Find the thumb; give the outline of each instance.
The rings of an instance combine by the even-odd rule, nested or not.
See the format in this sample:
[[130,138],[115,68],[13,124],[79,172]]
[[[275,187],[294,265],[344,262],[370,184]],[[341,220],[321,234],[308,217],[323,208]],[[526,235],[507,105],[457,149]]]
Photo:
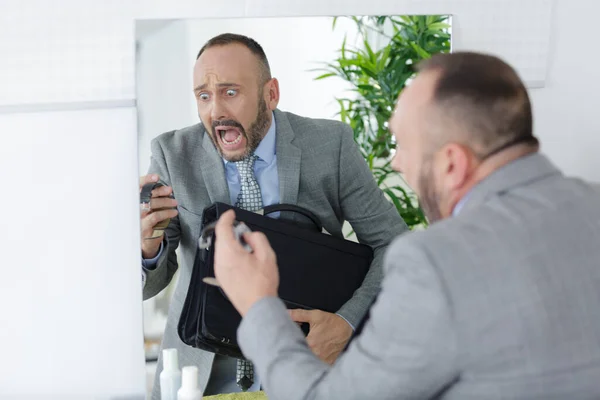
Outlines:
[[313,319],[313,315],[312,311],[308,310],[300,309],[293,309],[288,311],[292,320],[296,322],[305,322],[311,324]]
[[236,245],[236,240],[233,231],[233,222],[235,219],[235,214],[233,210],[229,210],[224,213],[221,216],[218,220],[215,227],[215,233],[216,239],[215,248],[234,246]]
[[140,190],[146,183],[158,182],[159,178],[159,175],[155,174],[147,174],[149,175],[142,176],[140,179]]
[[245,233],[243,237],[246,242],[252,249],[254,253],[259,260],[265,260],[274,254],[272,247],[270,245],[268,238],[261,232],[251,232],[249,233]]

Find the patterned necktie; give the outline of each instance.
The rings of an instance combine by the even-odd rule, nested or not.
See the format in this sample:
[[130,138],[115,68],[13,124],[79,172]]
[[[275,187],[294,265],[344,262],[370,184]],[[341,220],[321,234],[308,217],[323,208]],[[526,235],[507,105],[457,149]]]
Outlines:
[[[255,155],[251,155],[240,161],[236,162],[237,169],[240,177],[241,189],[236,202],[235,206],[245,210],[254,211],[258,210],[262,208],[262,197],[259,185],[254,174],[254,163],[258,157]],[[236,382],[241,389],[245,392],[251,387],[254,382],[254,372],[252,363],[249,360],[237,359]]]
[[256,211],[262,208],[262,197],[260,188],[254,173],[254,166],[255,162],[258,157],[255,155],[251,155],[235,163],[239,172],[241,187],[235,206],[250,211]]

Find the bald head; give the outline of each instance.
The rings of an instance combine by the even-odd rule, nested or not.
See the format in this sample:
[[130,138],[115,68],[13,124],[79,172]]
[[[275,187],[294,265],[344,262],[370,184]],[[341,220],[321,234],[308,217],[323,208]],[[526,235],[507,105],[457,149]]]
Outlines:
[[257,75],[259,84],[261,85],[271,79],[271,72],[269,63],[266,55],[261,45],[253,39],[243,35],[231,33],[225,33],[216,36],[207,41],[200,50],[197,55],[197,61],[205,51],[214,47],[220,47],[230,45],[238,45],[245,48],[255,57],[253,61],[255,61],[258,69]]
[[499,58],[490,55],[467,52],[460,52],[452,54],[439,54],[418,64],[417,70],[422,75],[431,75],[434,79],[430,100],[429,123],[433,142],[438,146],[449,141],[457,141],[468,145],[480,159],[484,159],[517,143],[539,144],[533,133],[532,111],[529,97],[523,83],[513,68]]

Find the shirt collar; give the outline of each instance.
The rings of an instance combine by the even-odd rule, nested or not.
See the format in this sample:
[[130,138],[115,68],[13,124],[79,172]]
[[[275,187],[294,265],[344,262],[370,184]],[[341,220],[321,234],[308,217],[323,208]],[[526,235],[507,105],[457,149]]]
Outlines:
[[[254,154],[264,161],[268,164],[271,164],[275,156],[276,152],[276,123],[274,114],[272,112],[271,124],[266,134],[261,141],[255,151]],[[223,159],[226,166],[229,162],[227,160]]]
[[467,192],[459,201],[455,206],[452,212],[452,216],[454,217],[458,215],[460,211],[464,206],[469,196],[469,192]]

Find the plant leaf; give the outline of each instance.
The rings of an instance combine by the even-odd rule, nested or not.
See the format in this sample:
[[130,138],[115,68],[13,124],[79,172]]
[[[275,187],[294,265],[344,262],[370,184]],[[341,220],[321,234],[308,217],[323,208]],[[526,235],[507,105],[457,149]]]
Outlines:
[[326,73],[318,76],[313,80],[319,80],[334,76],[337,76],[337,74],[333,72],[329,72],[331,73]]
[[[364,16],[334,17],[331,29],[335,29],[338,18],[347,18],[355,23],[359,36],[359,47],[349,46],[345,35],[335,60],[322,64],[322,67],[314,70],[318,75],[315,80],[336,77],[348,83],[350,87],[347,94],[335,98],[340,109],[336,116],[352,128],[354,139],[374,178],[386,197],[394,206],[410,228],[427,226],[427,220],[416,196],[406,184],[395,184],[398,174],[391,169],[390,158],[396,145],[388,125],[398,97],[408,82],[415,74],[414,67],[417,62],[429,57],[433,54],[450,51],[449,17],[445,15],[418,15],[414,16]],[[375,49],[371,39],[374,33],[383,44]]]

